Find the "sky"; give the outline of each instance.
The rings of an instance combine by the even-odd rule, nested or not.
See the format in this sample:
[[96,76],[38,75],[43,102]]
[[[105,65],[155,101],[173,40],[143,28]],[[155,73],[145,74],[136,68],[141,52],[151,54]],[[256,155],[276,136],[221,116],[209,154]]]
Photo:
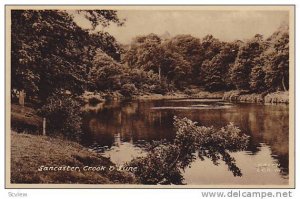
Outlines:
[[[257,33],[261,34],[266,38],[272,34],[282,23],[288,23],[288,11],[282,11],[268,10],[264,11],[246,10],[234,11],[228,10],[224,11],[206,10],[180,10],[176,11],[166,10],[119,10],[118,13],[119,18],[126,19],[124,26],[120,27],[114,24],[104,29],[100,26],[95,29],[100,30],[105,30],[115,37],[120,43],[129,44],[135,36],[146,35],[152,33],[160,35],[165,34],[167,31],[171,36],[175,36],[179,34],[189,34],[196,37],[201,38],[208,34],[211,34],[215,37],[223,41],[232,41],[238,39],[243,40],[252,38]],[[75,16],[75,22],[79,25],[85,28],[89,27],[88,21],[81,16]]]

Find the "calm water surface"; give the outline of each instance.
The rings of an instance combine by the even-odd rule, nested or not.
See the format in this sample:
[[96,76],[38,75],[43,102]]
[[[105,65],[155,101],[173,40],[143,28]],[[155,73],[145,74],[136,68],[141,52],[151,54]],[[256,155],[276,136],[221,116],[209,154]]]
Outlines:
[[236,159],[237,166],[242,170],[243,177],[234,177],[225,164],[221,162],[217,167],[209,160],[202,161],[198,159],[192,163],[191,168],[187,168],[184,172],[185,183],[190,184],[204,185],[213,184],[223,184],[256,185],[261,184],[276,185],[288,184],[288,164],[289,116],[288,105],[268,105],[244,103],[239,104],[224,102],[220,100],[202,99],[177,99],[175,100],[157,100],[147,101],[109,102],[101,103],[91,109],[86,115],[84,119],[84,130],[85,134],[83,142],[91,149],[111,158],[111,160],[117,164],[121,164],[135,157],[145,154],[143,147],[148,141],[165,139],[171,142],[175,135],[175,131],[173,127],[173,116],[186,117],[194,121],[197,121],[199,125],[220,127],[224,126],[230,122],[234,122],[242,131],[250,136],[250,144],[246,151],[239,152],[230,154]]

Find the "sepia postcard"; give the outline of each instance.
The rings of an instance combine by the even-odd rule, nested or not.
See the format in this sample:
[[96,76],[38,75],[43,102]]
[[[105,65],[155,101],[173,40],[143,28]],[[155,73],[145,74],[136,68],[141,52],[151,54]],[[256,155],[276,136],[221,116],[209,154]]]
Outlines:
[[295,188],[294,81],[294,5],[239,6],[235,5],[219,6],[184,5],[178,6],[86,6],[66,5],[62,6],[6,5],[6,188]]

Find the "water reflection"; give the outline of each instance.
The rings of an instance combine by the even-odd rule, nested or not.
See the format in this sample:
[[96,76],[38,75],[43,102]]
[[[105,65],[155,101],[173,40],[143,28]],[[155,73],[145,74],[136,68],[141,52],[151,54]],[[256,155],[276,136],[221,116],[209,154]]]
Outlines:
[[[90,111],[84,118],[84,129],[85,135],[83,140],[84,144],[97,151],[101,152],[110,157],[116,163],[122,163],[144,153],[142,148],[144,143],[154,140],[158,140],[165,139],[171,142],[175,135],[173,127],[173,116],[186,117],[197,122],[201,125],[219,127],[224,126],[230,122],[234,122],[245,133],[251,136],[248,151],[231,154],[236,158],[237,164],[242,170],[244,176],[240,178],[233,178],[225,165],[215,166],[209,161],[202,161],[198,160],[193,163],[191,168],[186,169],[184,176],[188,184],[288,184],[288,160],[289,120],[288,105],[237,104],[228,103],[217,100],[212,100],[184,99],[182,100],[131,101],[123,102],[105,102],[99,109]],[[257,167],[264,164],[269,165],[276,165],[276,172],[273,167],[271,172],[258,172]]]

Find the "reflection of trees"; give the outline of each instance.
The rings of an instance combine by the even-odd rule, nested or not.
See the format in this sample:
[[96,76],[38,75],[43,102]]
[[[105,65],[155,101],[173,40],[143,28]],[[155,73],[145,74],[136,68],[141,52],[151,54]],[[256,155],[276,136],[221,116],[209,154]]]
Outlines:
[[280,168],[283,174],[288,172],[289,152],[288,153],[289,145],[288,141],[289,139],[289,120],[288,105],[269,105],[245,104],[241,104],[230,114],[224,115],[223,120],[233,122],[240,127],[241,127],[242,131],[246,133],[251,136],[249,144],[247,150],[251,151],[253,155],[260,151],[260,143],[265,143],[270,146],[273,156],[279,163],[281,165]]
[[[242,104],[233,107],[229,111],[228,109],[218,110],[202,110],[201,113],[190,115],[193,120],[198,121],[203,125],[224,125],[224,123],[232,122],[241,128],[242,132],[244,132],[251,136],[249,142],[247,150],[250,151],[254,155],[260,151],[260,143],[265,143],[270,146],[272,152],[273,158],[279,162],[281,166],[280,168],[283,174],[288,173],[289,151],[288,153],[289,147],[288,138],[289,132],[289,114],[287,105],[270,105],[248,104]],[[216,122],[215,121],[220,118],[220,121]]]
[[260,149],[260,143],[265,143],[270,146],[272,153],[273,158],[277,160],[281,166],[280,167],[283,174],[288,173],[289,151],[289,142],[288,144],[289,136],[289,120],[288,105],[266,105],[244,104],[239,107],[240,110],[238,115],[230,118],[230,121],[241,121],[239,122],[235,122],[242,130],[251,136],[250,141],[248,148],[253,154],[257,153]]
[[288,106],[286,105],[279,106],[278,104],[278,107],[273,106],[269,106],[267,107],[269,114],[266,118],[265,116],[264,128],[269,130],[265,131],[263,135],[263,139],[265,143],[271,146],[272,153],[274,158],[277,159],[280,165],[281,173],[284,175],[288,174],[289,162],[289,119]]
[[244,132],[250,135],[251,135],[249,144],[247,148],[247,150],[251,152],[251,155],[254,155],[260,151],[261,134],[262,131],[260,123],[257,120],[257,118],[252,111],[246,112],[244,115],[242,110],[239,114],[240,120],[240,124],[243,131]]
[[95,144],[98,146],[106,146],[111,147],[114,142],[114,138],[113,133],[112,135],[110,131],[108,131],[107,126],[105,126],[101,125],[104,123],[100,122],[97,118],[91,118],[90,120],[86,120],[84,121],[83,130],[85,133],[82,138],[82,144],[90,146]]
[[[148,141],[165,139],[171,142],[175,137],[172,117],[176,115],[179,117],[187,117],[199,123],[199,125],[221,127],[231,122],[240,127],[241,131],[251,136],[249,140],[248,150],[254,155],[260,151],[260,143],[265,143],[271,147],[272,155],[278,160],[282,167],[282,171],[286,172],[288,168],[288,107],[285,105],[276,105],[242,104],[238,104],[228,109],[176,110],[177,109],[163,110],[154,110],[150,107],[169,106],[178,106],[179,102],[167,101],[162,101],[116,102],[107,102],[101,111],[89,114],[86,120],[97,119],[97,128],[94,129],[92,134],[90,133],[91,129],[85,127],[85,131],[92,136],[86,136],[91,142],[96,141],[100,143],[104,138],[100,138],[99,134],[106,135],[113,143],[113,135],[120,132],[121,140],[128,142],[131,138],[135,144],[140,140]],[[180,102],[180,106],[191,105],[191,102]]]

